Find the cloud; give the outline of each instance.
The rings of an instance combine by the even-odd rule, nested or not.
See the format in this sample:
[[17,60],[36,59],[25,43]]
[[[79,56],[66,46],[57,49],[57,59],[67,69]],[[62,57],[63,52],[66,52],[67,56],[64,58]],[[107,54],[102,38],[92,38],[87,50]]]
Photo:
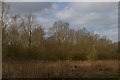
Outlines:
[[60,19],[66,20],[71,19],[76,15],[76,11],[73,10],[75,9],[66,7],[61,11],[59,11],[56,15],[57,18]]
[[[92,3],[90,2],[86,3],[82,2],[84,3],[71,3],[68,5],[67,6],[67,10],[66,8],[62,10],[58,14],[60,13],[59,17],[63,16],[61,17],[64,17],[61,19],[63,19],[71,23],[72,23],[72,25],[76,24],[77,26],[81,26],[81,25],[87,28],[87,29],[91,29],[95,31],[101,33],[99,34],[103,36],[104,35],[111,39],[114,39],[112,40],[117,41],[118,39],[117,35],[118,36],[117,32],[118,34],[117,28],[118,30],[118,4],[116,3],[109,3],[111,2],[106,3],[100,2],[102,3]],[[115,32],[111,32],[111,30],[113,31],[117,31]]]
[[76,29],[85,27],[86,28],[100,34],[100,35],[104,35],[113,40],[116,41],[118,40],[118,7],[118,3],[116,2],[83,2],[71,2],[66,3],[62,2],[44,2],[34,3],[36,2],[30,3],[30,2],[28,3],[10,3],[12,11],[14,12],[27,13],[32,12],[37,16],[41,23],[46,29],[52,26],[53,22],[57,20],[61,20],[69,22],[71,26],[71,28],[75,28]]
[[116,28],[114,29],[109,29],[106,31],[104,30],[100,35],[104,36],[106,34],[108,38],[109,38],[114,41],[118,41],[118,29]]
[[42,2],[36,3],[38,2],[8,2],[8,3],[10,6],[10,11],[13,13],[21,13],[19,14],[23,13],[21,14],[26,13],[34,13],[39,12],[45,9],[46,8],[48,8],[52,6],[52,3],[48,2],[40,3]]

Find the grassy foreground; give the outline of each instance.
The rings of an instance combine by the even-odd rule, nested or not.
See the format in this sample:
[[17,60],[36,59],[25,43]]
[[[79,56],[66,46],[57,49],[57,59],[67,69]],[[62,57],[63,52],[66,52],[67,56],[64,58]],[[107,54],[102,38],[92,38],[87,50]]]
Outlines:
[[31,61],[23,60],[19,60],[15,61],[3,62],[3,78],[99,78],[103,77],[112,78],[120,77],[119,71],[118,69],[118,65],[119,61],[115,60],[96,61],[54,61],[56,62],[48,61],[41,61],[29,60]]

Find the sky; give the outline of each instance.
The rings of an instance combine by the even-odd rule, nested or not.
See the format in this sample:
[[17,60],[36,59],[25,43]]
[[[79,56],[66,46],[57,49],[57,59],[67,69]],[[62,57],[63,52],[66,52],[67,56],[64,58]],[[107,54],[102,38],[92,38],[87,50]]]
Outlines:
[[89,30],[89,31],[93,31],[101,36],[106,36],[113,41],[118,41],[118,3],[116,2],[10,2],[8,3],[10,6],[10,10],[12,14],[19,14],[17,13],[24,14],[31,13],[37,16],[37,17],[41,24],[45,29],[47,31],[48,28],[51,27],[52,27],[53,23],[58,20],[61,20],[69,23],[71,28],[76,29],[81,28],[85,28]]

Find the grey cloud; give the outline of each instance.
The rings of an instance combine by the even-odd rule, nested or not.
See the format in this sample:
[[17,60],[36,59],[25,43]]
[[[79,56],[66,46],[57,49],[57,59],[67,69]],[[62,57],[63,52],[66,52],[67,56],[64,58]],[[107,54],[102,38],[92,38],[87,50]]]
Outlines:
[[39,3],[35,2],[8,2],[8,3],[10,6],[10,11],[13,13],[21,13],[19,14],[23,13],[21,14],[26,13],[31,13],[29,12],[35,13],[45,9],[46,8],[47,8],[51,7],[52,3],[48,2],[37,2]]
[[[72,28],[81,28],[85,27],[101,34],[102,35],[104,35],[115,41],[117,38],[118,34],[114,34],[110,32],[110,30],[117,29],[118,29],[118,6],[117,2],[80,2],[64,3],[64,7],[60,8],[59,6],[63,3],[51,3],[53,2],[47,3],[41,2],[37,3],[33,2],[34,3],[27,3],[23,2],[25,3],[9,3],[13,12],[17,12],[24,13],[33,12],[38,18],[43,26],[45,26],[46,30],[49,27],[51,27],[54,21],[60,19],[66,21],[68,21],[71,25]],[[109,33],[106,33],[107,32]]]
[[74,2],[72,3],[70,3],[69,6],[70,6],[76,10],[82,12],[82,13],[93,12],[102,12],[100,11],[105,12],[107,11],[108,12],[115,9],[118,9],[118,6],[115,6],[119,3],[115,2],[76,2],[78,3]]
[[[99,34],[104,35],[111,39],[115,41],[119,39],[117,39],[118,34],[109,33],[110,32],[110,30],[118,29],[118,4],[116,3],[109,3],[111,2],[104,3],[106,2],[98,3],[92,3],[88,2],[90,3],[71,3],[67,6],[69,10],[70,9],[75,9],[73,10],[77,13],[73,16],[70,17],[72,18],[66,18],[67,21],[68,19],[71,23],[76,24],[82,25],[89,29],[91,29],[95,31],[101,33]],[[69,12],[69,16],[71,14],[73,14]],[[115,32],[118,33],[118,32],[119,31]],[[108,33],[104,33],[107,32],[108,32]]]

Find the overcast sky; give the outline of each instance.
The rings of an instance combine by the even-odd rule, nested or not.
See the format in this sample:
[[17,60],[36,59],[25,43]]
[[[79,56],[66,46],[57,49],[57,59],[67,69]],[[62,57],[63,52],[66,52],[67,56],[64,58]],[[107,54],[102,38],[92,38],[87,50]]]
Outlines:
[[13,2],[9,4],[11,8],[10,9],[12,13],[18,13],[23,14],[32,13],[37,16],[40,21],[42,26],[45,27],[46,31],[49,27],[51,27],[53,23],[57,20],[62,20],[66,22],[69,22],[71,28],[77,29],[86,27],[85,28],[91,31],[93,31],[97,33],[102,36],[106,36],[112,40],[114,41],[118,41],[118,3],[116,2],[48,2],[50,3],[46,2],[25,2],[17,3]]

